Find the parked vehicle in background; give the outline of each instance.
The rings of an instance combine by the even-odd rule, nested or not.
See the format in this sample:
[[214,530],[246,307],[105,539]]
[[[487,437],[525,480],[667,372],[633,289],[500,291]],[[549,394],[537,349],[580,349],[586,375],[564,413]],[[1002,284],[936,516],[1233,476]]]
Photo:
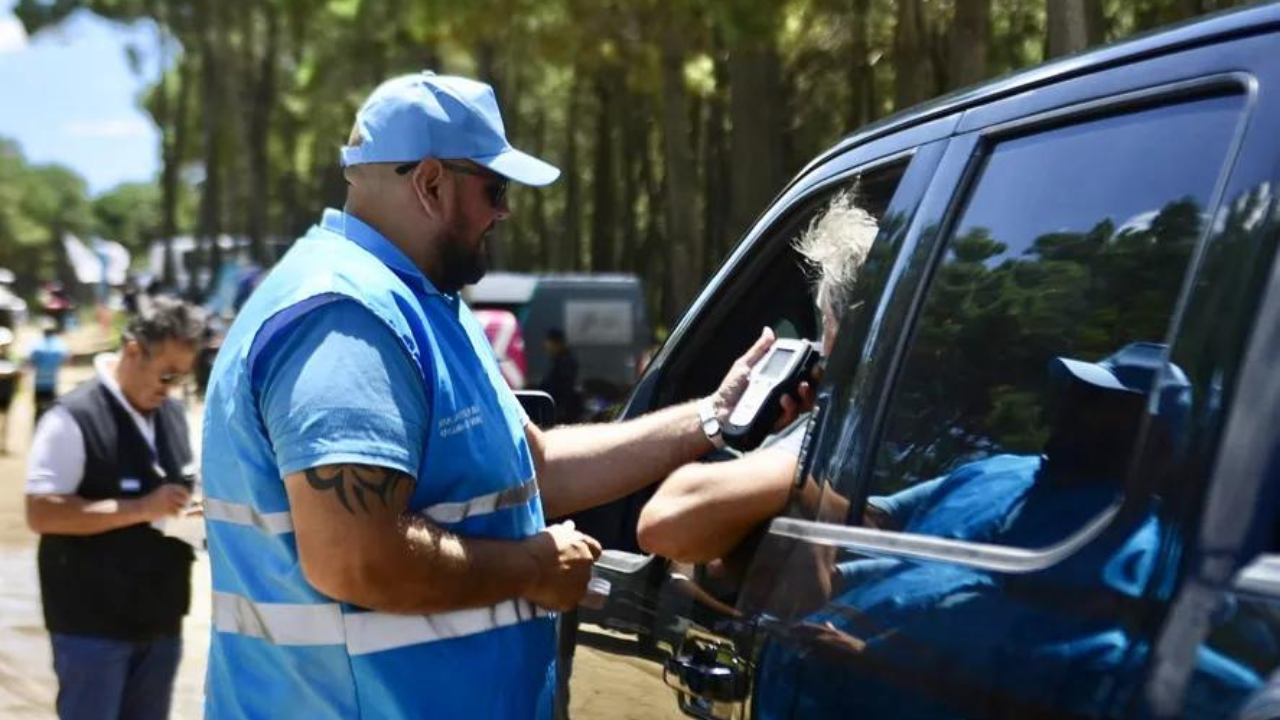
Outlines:
[[[1220,16],[1066,59],[933,102],[859,131],[812,161],[761,216],[688,311],[631,395],[624,418],[708,394],[763,324],[785,337],[817,338],[819,323],[793,240],[840,190],[852,189],[881,226],[821,382],[787,508],[728,557],[703,565],[681,565],[639,553],[634,535],[644,492],[574,518],[607,548],[596,570],[610,592],[567,619],[559,667],[573,672],[556,712],[576,720],[612,717],[736,719],[1280,718],[1280,315],[1280,4]],[[868,497],[887,498],[904,509],[882,526],[865,523]]]
[[520,390],[526,387],[528,380],[528,365],[522,329],[519,322],[511,311],[501,309],[485,308],[476,310],[474,314],[484,330],[487,339],[496,356],[501,373],[511,389]]
[[[634,384],[651,332],[645,309],[643,289],[637,276],[621,274],[556,274],[540,275],[502,272],[491,272],[475,285],[463,291],[468,303],[476,311],[496,310],[508,312],[515,318],[517,335],[511,342],[523,346],[525,360],[524,387],[536,387],[550,371],[551,362],[543,347],[548,332],[557,329],[563,331],[567,345],[577,358],[580,384],[588,415],[622,399]],[[495,346],[500,359],[509,350]]]

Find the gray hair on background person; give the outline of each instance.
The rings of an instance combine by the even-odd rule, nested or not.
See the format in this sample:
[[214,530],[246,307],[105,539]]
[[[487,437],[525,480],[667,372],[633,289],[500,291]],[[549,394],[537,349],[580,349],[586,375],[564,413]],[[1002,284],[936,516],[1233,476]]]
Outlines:
[[814,279],[815,301],[823,316],[824,344],[830,349],[826,336],[834,334],[837,326],[852,303],[856,283],[879,229],[878,223],[872,215],[856,204],[853,190],[843,190],[836,195],[821,214],[814,219],[793,244],[808,265]]
[[205,339],[206,318],[203,309],[173,297],[157,296],[139,307],[138,311],[129,317],[122,332],[122,342],[133,340],[150,347],[170,340],[198,349]]

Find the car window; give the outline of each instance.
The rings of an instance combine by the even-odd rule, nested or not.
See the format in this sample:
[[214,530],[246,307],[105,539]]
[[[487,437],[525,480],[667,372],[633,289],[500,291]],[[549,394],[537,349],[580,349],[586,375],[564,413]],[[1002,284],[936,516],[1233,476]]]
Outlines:
[[709,309],[700,318],[701,325],[680,346],[680,356],[674,359],[669,370],[672,380],[665,389],[673,402],[707,394],[718,386],[730,364],[759,337],[762,326],[771,327],[782,337],[819,339],[822,330],[811,290],[811,271],[794,247],[794,243],[840,191],[851,192],[856,204],[880,221],[908,167],[910,158],[901,158],[843,177],[794,202],[790,210],[753,243],[753,253],[717,291]]
[[[880,159],[849,172],[819,169],[814,175],[824,177],[787,205],[782,213],[768,218],[766,227],[748,236],[750,244],[730,258],[723,280],[709,288],[689,324],[682,323],[648,371],[628,409],[658,407],[708,395],[716,390],[729,367],[760,337],[762,326],[772,327],[784,337],[816,339],[822,333],[807,269],[792,243],[840,190],[852,190],[860,206],[877,218],[884,213],[913,159],[909,154]],[[605,548],[627,552],[639,552],[635,529],[640,511],[654,490],[647,488],[614,503],[582,511],[572,516],[580,529],[598,539]]]
[[[885,420],[872,471],[867,516],[881,527],[1036,548],[1065,538],[1115,499],[1137,442],[1148,392],[1159,384],[1163,414],[1177,414],[1179,370],[1164,363],[1171,319],[1240,117],[1241,97],[1221,96],[1114,115],[991,142],[952,229],[925,295]],[[1041,508],[1029,488],[1046,477],[1072,488]],[[1041,511],[1045,517],[1035,522],[1013,522],[1020,513],[1032,518]],[[981,512],[967,503],[984,498]]]

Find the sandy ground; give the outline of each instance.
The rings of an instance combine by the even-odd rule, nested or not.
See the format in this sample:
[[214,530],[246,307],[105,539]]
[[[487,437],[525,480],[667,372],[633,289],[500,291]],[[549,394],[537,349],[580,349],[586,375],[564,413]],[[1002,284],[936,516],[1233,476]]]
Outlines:
[[[24,517],[25,450],[29,444],[33,412],[29,378],[24,378],[24,388],[15,400],[8,426],[8,455],[0,455],[0,718],[7,720],[55,720],[56,681],[52,668],[49,641],[42,622],[35,554],[37,537],[26,528]],[[571,687],[571,717],[575,720],[649,720],[686,717],[677,709],[674,692],[663,684],[660,666],[654,662],[583,647],[578,650]],[[184,625],[184,651],[173,701],[171,720],[198,720],[202,719],[204,673],[209,639],[210,589],[208,556],[200,551],[193,571],[193,605]],[[65,391],[92,375],[88,367],[71,367],[63,372],[62,384]],[[191,423],[194,437],[199,438],[199,417],[193,408]]]

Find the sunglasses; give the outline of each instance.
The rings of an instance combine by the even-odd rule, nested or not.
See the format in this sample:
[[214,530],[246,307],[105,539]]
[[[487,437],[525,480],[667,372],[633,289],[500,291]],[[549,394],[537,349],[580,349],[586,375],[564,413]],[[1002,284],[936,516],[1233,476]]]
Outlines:
[[158,379],[160,383],[166,386],[174,386],[184,384],[192,373],[180,372],[167,372],[159,375]]
[[[166,372],[160,374],[157,379],[163,385],[169,387],[180,385],[184,383],[190,376],[191,372]],[[135,339],[144,357],[149,361],[154,357],[151,348],[145,343]]]
[[[487,198],[493,208],[502,207],[505,202],[509,183],[507,178],[490,171],[478,169],[460,163],[443,160],[439,160],[442,166],[451,171],[486,179],[484,186]],[[419,165],[420,161],[399,165],[393,170],[400,175],[406,175]]]

